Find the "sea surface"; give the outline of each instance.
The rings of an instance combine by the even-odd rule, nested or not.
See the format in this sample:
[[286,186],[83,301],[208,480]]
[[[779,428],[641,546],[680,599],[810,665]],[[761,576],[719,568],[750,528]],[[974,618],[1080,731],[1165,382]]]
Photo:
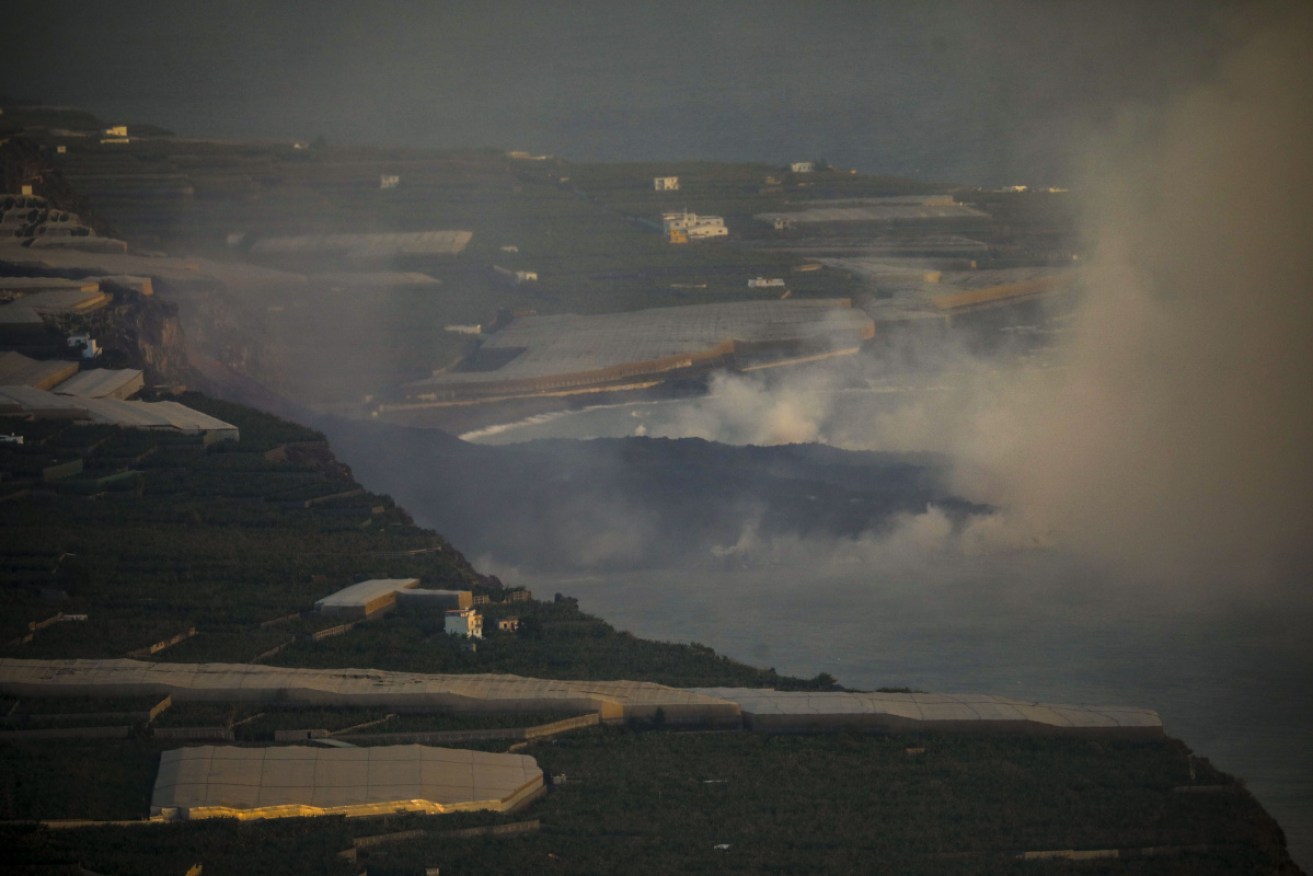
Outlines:
[[861,170],[975,184],[1068,184],[1092,132],[1107,131],[1134,115],[1155,113],[1211,68],[1225,42],[1225,3],[1209,0],[1099,3],[946,0],[926,4],[869,0],[820,4],[787,0],[645,3],[444,2],[440,3],[238,3],[223,7],[130,0],[115,4],[16,0],[8,18],[19,27],[0,59],[4,95],[90,109],[114,124],[156,124],[190,137],[295,139],[350,144],[518,149],[587,161],[752,160],[776,164],[811,158]]
[[811,565],[703,573],[663,570],[590,576],[525,576],[515,579],[541,593],[563,592],[578,597],[583,608],[641,636],[673,641],[698,641],[740,660],[808,678],[825,671],[850,687],[908,686],[929,691],[990,693],[1044,702],[1133,705],[1158,710],[1167,731],[1242,780],[1285,829],[1293,858],[1307,868],[1313,858],[1313,715],[1307,692],[1313,688],[1313,664],[1304,641],[1313,613],[1274,606],[1233,615],[1223,609],[1157,604],[1105,605],[1097,597],[1077,604],[1039,588],[1022,599],[1008,586],[1022,572],[1033,575],[1052,559],[1011,557],[1006,563],[948,564],[891,577],[863,568],[817,572]]
[[[1285,829],[1293,858],[1307,870],[1313,868],[1313,648],[1306,632],[1313,627],[1313,602],[1298,581],[1283,592],[1253,596],[1242,585],[1201,597],[1187,586],[1159,591],[1136,589],[1053,548],[971,555],[939,550],[887,550],[855,542],[817,540],[755,557],[749,552],[685,566],[617,572],[550,574],[501,566],[493,556],[478,564],[541,595],[560,592],[580,598],[582,608],[642,637],[706,644],[737,659],[807,678],[825,671],[849,687],[908,686],[932,691],[992,693],[1042,702],[1137,705],[1158,710],[1167,731],[1242,780]],[[706,420],[707,398],[613,405],[535,417],[465,436],[489,444],[544,437],[617,437],[634,433],[688,435]]]

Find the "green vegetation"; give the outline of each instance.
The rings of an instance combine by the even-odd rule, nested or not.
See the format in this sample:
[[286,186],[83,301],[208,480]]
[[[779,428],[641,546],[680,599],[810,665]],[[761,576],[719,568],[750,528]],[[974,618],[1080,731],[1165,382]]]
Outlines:
[[[13,423],[28,440],[18,449],[29,455],[56,452],[84,457],[88,471],[104,472],[127,468],[140,474],[137,491],[89,496],[50,494],[42,490],[0,506],[5,594],[10,607],[0,624],[0,637],[10,642],[28,627],[59,612],[88,614],[87,622],[54,624],[37,632],[30,643],[0,648],[8,656],[120,656],[195,626],[203,633],[187,645],[194,659],[246,660],[305,628],[260,627],[261,622],[309,607],[316,598],[366,577],[420,577],[434,585],[484,586],[484,581],[441,537],[417,529],[389,498],[365,493],[328,451],[318,433],[239,407],[189,394],[181,401],[240,425],[242,442],[203,446],[195,439],[147,432],[50,423]],[[349,498],[305,507],[307,499],[345,493]],[[316,617],[311,626],[332,625]]]
[[0,825],[0,840],[6,847],[8,873],[17,874],[61,872],[53,867],[80,863],[105,876],[134,876],[138,874],[185,874],[194,864],[203,863],[205,874],[291,874],[296,873],[353,876],[359,871],[336,854],[351,844],[342,818],[288,820],[248,826],[227,820],[126,828],[110,826],[50,831],[30,825]]
[[[735,662],[702,645],[658,642],[637,638],[579,610],[572,600],[558,603],[528,602],[486,607],[485,639],[477,642],[477,650],[469,650],[467,641],[443,632],[443,617],[419,610],[402,609],[358,627],[349,634],[317,641],[300,640],[267,662],[279,665],[315,667],[354,666],[421,672],[499,672],[538,677],[602,680],[620,678],[682,686],[740,686],[791,689],[816,688],[812,683]],[[508,614],[521,618],[520,633],[497,633],[495,618]]]
[[141,818],[147,813],[161,749],[168,747],[145,740],[6,740],[0,735],[0,803],[4,804],[0,820],[29,819],[60,819],[129,820]]
[[[188,393],[180,401],[239,426],[243,439],[204,447],[197,438],[49,422],[13,423],[27,443],[0,452],[0,463],[55,454],[84,459],[88,470],[102,473],[128,469],[139,475],[133,492],[86,496],[41,492],[0,504],[3,582],[10,609],[0,621],[0,655],[16,657],[118,657],[195,628],[197,634],[160,652],[155,659],[183,662],[246,662],[286,645],[264,662],[292,666],[355,666],[425,672],[498,672],[577,679],[629,678],[678,685],[808,687],[817,685],[736,663],[701,645],[643,641],[579,610],[574,601],[497,603],[502,587],[478,574],[442,537],[419,528],[388,498],[363,491],[314,431],[235,405]],[[440,612],[402,608],[334,637],[313,641],[310,634],[342,623],[343,618],[310,612],[315,600],[361,579],[416,577],[427,587],[470,589],[495,600],[486,606],[488,637],[474,650],[444,630]],[[30,625],[60,613],[88,615],[87,621],[52,623],[21,642]],[[497,633],[495,621],[504,615],[521,618],[520,633]]]

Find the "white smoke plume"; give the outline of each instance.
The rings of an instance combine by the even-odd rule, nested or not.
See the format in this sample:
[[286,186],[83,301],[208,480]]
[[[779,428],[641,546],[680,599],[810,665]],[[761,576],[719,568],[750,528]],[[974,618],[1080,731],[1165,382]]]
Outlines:
[[935,524],[934,511],[863,547],[902,554],[937,532],[943,544],[966,553],[1040,545],[1068,549],[1131,580],[1258,585],[1298,575],[1313,548],[1313,158],[1313,53],[1313,12],[1304,3],[1245,8],[1251,13],[1234,49],[1210,81],[1197,86],[1158,117],[1126,111],[1126,123],[1092,147],[1081,195],[1092,256],[1083,272],[1081,304],[1048,367],[1008,367],[953,353],[928,384],[907,390],[898,379],[869,374],[878,393],[852,393],[814,373],[773,383],[737,377],[721,377],[706,402],[691,409],[667,431],[739,443],[823,441],[855,449],[940,451],[951,455],[960,494],[999,507],[999,514],[961,529]]
[[830,381],[822,374],[814,382],[803,379],[784,382],[765,392],[759,382],[722,372],[713,377],[708,404],[685,407],[665,431],[673,437],[714,437],[726,443],[742,445],[770,445],[824,441],[823,427],[832,412],[828,395],[822,390]]
[[1135,125],[1092,162],[1087,222],[1097,248],[1085,279],[1086,292],[1057,382],[1003,399],[991,422],[978,422],[973,470],[987,472],[989,495],[1015,520],[1104,560],[1158,577],[1268,579],[1313,545],[1313,171],[1308,145],[1313,142],[1313,62],[1308,49],[1313,33],[1311,7],[1294,4],[1262,12],[1269,25],[1252,34],[1220,67],[1216,80],[1196,89],[1147,132]]

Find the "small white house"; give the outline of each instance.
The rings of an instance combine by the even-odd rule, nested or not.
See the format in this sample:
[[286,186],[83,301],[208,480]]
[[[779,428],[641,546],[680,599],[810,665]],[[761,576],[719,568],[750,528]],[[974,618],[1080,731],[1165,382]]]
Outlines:
[[445,612],[444,628],[447,633],[469,638],[483,638],[483,616],[473,609],[452,609]]
[[458,334],[471,335],[478,335],[483,333],[483,328],[482,324],[448,324],[443,327],[445,331]]
[[653,178],[653,187],[655,191],[675,191],[680,189],[680,182],[678,176],[662,176]]
[[701,217],[701,221],[686,228],[686,234],[690,240],[724,237],[729,234],[722,217]]
[[810,173],[815,172],[815,162],[811,161],[801,161],[791,163],[790,168],[791,172],[796,173]]
[[400,175],[388,174],[381,174],[379,180],[379,189],[393,189],[399,186],[401,179]]
[[514,285],[521,285],[539,282],[539,274],[535,271],[514,269],[510,269],[494,265],[492,270],[506,279]]
[[663,213],[663,229],[668,239],[674,241],[681,236],[686,240],[728,236],[728,231],[722,216],[699,215],[685,210]]
[[316,601],[316,610],[322,613],[340,613],[366,618],[391,609],[397,604],[397,592],[418,587],[420,581],[416,578],[402,579],[372,579],[353,584]]
[[102,350],[97,341],[88,334],[82,333],[80,334],[72,334],[67,337],[67,346],[72,349],[76,350],[80,350],[82,359],[93,359],[99,356]]

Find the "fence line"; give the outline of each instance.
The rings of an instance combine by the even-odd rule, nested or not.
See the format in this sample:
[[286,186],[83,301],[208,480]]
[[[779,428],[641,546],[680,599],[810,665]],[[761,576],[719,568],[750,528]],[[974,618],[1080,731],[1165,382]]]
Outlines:
[[301,619],[303,613],[296,612],[264,621],[259,624],[260,628],[265,628],[283,623]]
[[217,739],[227,741],[234,741],[235,737],[231,728],[218,726],[195,726],[193,727],[153,727],[152,734],[155,738],[168,739]]
[[395,744],[460,742],[480,740],[499,739],[522,741],[545,739],[570,731],[600,724],[599,713],[587,713],[540,725],[512,728],[494,728],[444,731],[423,731],[357,734],[334,733],[336,737],[361,742],[391,742]]
[[197,635],[197,629],[193,626],[166,639],[155,642],[150,645],[127,652],[126,656],[134,658],[152,656],[187,639]]
[[29,739],[42,739],[113,738],[125,738],[129,736],[132,729],[131,725],[108,726],[68,727],[3,731],[0,735],[0,740]]
[[270,658],[276,655],[294,643],[297,639],[293,638],[285,641],[255,656],[251,660],[252,663],[257,663]]
[[356,622],[351,622],[326,628],[316,631],[311,634],[311,640],[316,641],[344,634],[348,632],[356,626]]

